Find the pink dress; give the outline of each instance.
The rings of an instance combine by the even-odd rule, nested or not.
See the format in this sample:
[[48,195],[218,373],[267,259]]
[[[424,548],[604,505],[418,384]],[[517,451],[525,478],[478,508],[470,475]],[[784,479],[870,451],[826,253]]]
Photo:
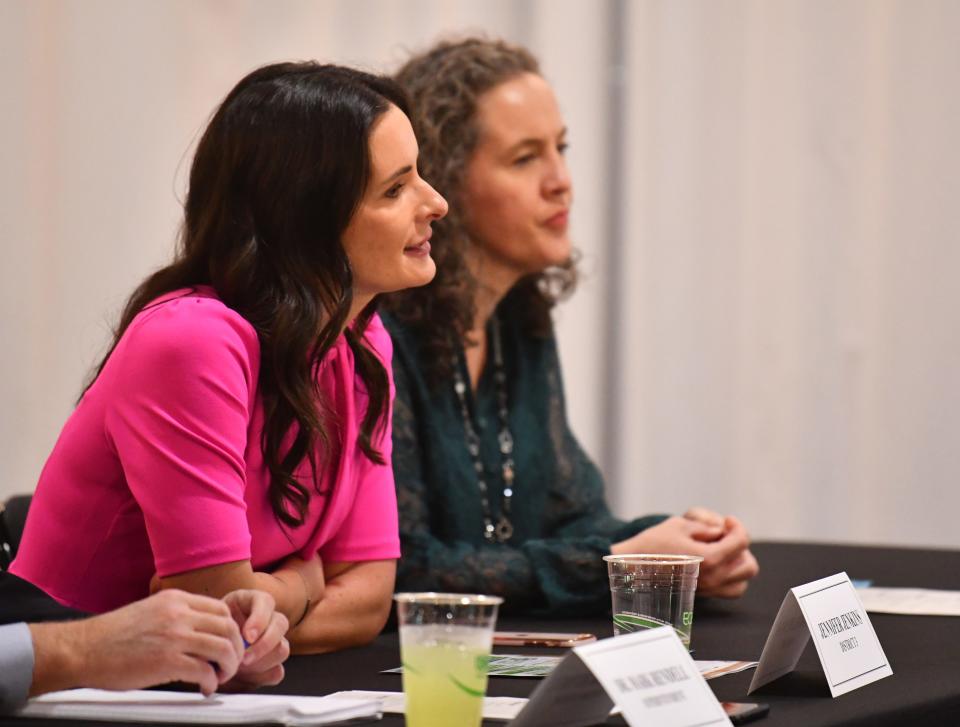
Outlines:
[[[305,462],[296,473],[312,494],[306,521],[300,528],[285,527],[274,516],[268,497],[269,474],[261,450],[263,409],[257,386],[261,350],[253,327],[206,286],[167,294],[147,306],[130,324],[102,372],[68,420],[40,476],[18,555],[10,571],[38,586],[64,605],[90,612],[104,612],[146,596],[153,573],[165,576],[249,558],[255,570],[269,570],[292,553],[307,558],[318,551],[324,562],[350,562],[398,558],[400,554],[389,423],[374,444],[388,464],[373,464],[358,446],[357,435],[368,400],[348,343],[342,335],[320,364],[317,383],[339,418],[329,465],[323,469],[320,495]],[[392,403],[391,341],[378,316],[373,317],[365,334],[366,344],[380,356],[389,374]]]

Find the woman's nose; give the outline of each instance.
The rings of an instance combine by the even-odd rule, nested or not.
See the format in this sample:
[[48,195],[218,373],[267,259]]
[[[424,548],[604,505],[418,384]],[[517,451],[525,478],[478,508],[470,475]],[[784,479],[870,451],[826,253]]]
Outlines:
[[572,183],[565,157],[558,155],[552,163],[545,179],[545,191],[551,196],[555,196],[561,194],[565,194],[571,191]]
[[428,219],[433,220],[443,218],[447,213],[449,208],[447,202],[444,197],[437,192],[430,184],[426,183],[426,205]]

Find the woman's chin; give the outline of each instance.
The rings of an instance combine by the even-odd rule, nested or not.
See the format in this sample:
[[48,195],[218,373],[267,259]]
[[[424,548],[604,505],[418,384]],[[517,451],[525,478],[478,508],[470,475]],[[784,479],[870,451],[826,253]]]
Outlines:
[[568,247],[561,250],[552,251],[551,254],[544,256],[538,268],[537,272],[542,273],[550,269],[566,265],[569,261],[571,256],[571,249]]
[[565,235],[558,235],[546,241],[541,248],[542,269],[546,269],[563,265],[570,259],[572,252],[572,246],[569,238]]
[[403,283],[398,289],[414,288],[423,286],[431,282],[436,274],[436,265],[431,257],[428,255],[418,260],[412,266],[408,261],[407,268]]

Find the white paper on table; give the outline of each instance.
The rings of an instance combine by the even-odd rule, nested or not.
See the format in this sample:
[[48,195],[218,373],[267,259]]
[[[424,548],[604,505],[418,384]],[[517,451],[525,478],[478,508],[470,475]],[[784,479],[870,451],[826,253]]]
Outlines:
[[[488,677],[503,677],[544,678],[550,674],[563,657],[557,656],[531,656],[515,654],[495,654],[490,656],[487,671]],[[381,671],[381,673],[391,673],[402,674],[403,670],[402,666]]]
[[960,591],[902,588],[884,588],[871,587],[856,590],[865,609],[869,612],[878,613],[912,615],[955,616],[960,616]]
[[149,722],[215,724],[238,724],[272,722],[300,727],[329,724],[357,718],[379,719],[381,713],[379,703],[371,700],[331,700],[326,697],[308,697],[287,695],[219,694],[207,697],[194,693],[145,690],[112,691],[95,689],[77,689],[50,693],[30,700],[15,716],[133,722]]
[[[564,657],[558,656],[534,656],[511,654],[496,654],[491,656],[488,671],[488,677],[544,678],[549,675]],[[742,671],[757,666],[757,661],[717,661],[697,660],[695,663],[700,674],[707,680]],[[386,670],[380,673],[402,673],[402,666]]]
[[[336,698],[352,700],[378,700],[383,712],[401,714],[405,713],[405,698],[402,692],[351,690],[333,693],[327,698]],[[508,721],[513,719],[527,703],[527,698],[507,697],[484,697],[482,713],[484,719],[499,721]]]

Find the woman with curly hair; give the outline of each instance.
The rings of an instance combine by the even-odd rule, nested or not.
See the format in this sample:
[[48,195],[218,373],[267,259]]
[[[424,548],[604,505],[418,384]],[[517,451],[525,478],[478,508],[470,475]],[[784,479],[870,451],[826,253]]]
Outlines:
[[390,463],[391,342],[376,312],[378,295],[431,281],[436,267],[425,251],[432,223],[446,213],[446,201],[417,174],[417,148],[404,93],[392,80],[337,66],[309,62],[272,64],[250,73],[225,97],[200,140],[191,168],[179,251],[172,262],[146,278],[129,297],[111,346],[60,435],[39,479],[20,549],[10,571],[74,610],[101,613],[140,599],[153,589],[173,588],[214,596],[249,587],[269,592],[293,627],[289,639],[295,651],[321,652],[370,641],[389,616],[399,546],[395,491]]
[[573,191],[565,160],[566,128],[550,85],[542,78],[536,59],[524,49],[496,41],[471,39],[442,43],[408,61],[395,76],[411,97],[411,116],[420,146],[420,171],[450,202],[450,214],[435,225],[431,245],[438,272],[431,285],[387,296],[385,322],[395,345],[394,471],[398,492],[402,554],[397,578],[401,589],[487,592],[505,596],[510,610],[560,614],[593,613],[608,607],[609,592],[601,556],[612,553],[661,552],[702,554],[701,593],[732,597],[741,594],[758,570],[745,529],[736,519],[695,507],[683,517],[649,516],[625,522],[612,516],[605,501],[601,475],[577,442],[568,425],[550,309],[575,286],[576,274],[567,227]]

